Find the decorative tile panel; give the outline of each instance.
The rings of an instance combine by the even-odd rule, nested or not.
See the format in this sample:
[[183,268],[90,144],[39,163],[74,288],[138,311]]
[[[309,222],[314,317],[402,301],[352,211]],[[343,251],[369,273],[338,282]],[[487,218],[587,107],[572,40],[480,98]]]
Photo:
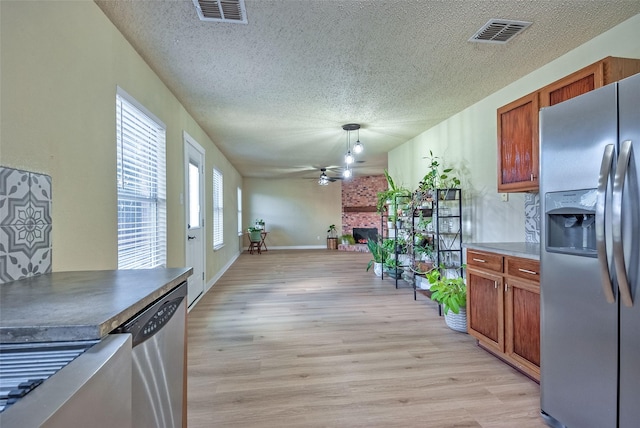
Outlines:
[[540,243],[541,216],[540,215],[540,199],[538,193],[526,193],[524,206],[525,212],[525,242],[534,243]]
[[7,282],[44,273],[51,272],[51,232],[52,228],[51,215],[51,178],[46,175],[8,168],[0,167],[0,283]]

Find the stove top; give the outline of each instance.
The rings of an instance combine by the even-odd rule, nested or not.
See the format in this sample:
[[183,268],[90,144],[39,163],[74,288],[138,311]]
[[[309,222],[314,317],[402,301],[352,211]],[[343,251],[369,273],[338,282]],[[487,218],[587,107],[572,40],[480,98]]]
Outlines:
[[63,368],[89,348],[99,341],[92,341],[57,342],[43,343],[7,344],[0,344],[0,413],[26,395],[47,379]]

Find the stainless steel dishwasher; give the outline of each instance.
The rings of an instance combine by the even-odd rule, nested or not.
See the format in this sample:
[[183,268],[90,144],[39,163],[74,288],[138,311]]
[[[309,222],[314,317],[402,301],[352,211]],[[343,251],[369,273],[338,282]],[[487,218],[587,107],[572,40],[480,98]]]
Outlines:
[[185,282],[149,306],[114,331],[114,333],[130,333],[132,337],[132,426],[136,428],[175,428],[182,427],[184,386],[184,363],[185,349],[186,307],[187,283]]

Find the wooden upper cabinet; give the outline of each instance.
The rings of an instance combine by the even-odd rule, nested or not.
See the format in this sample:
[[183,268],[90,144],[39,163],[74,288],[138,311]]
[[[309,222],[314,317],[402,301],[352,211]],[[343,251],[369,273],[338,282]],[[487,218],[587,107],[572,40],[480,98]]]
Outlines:
[[538,93],[536,92],[519,99],[498,109],[497,113],[498,151],[498,192],[515,192],[532,191],[538,189],[538,116],[539,106]]
[[546,86],[539,91],[540,95],[540,107],[547,107],[575,97],[608,84],[612,83],[640,72],[640,60],[635,59],[607,57],[599,61]]
[[539,158],[539,108],[550,106],[572,98],[640,72],[640,59],[607,57],[601,60],[502,107],[497,110],[498,155],[498,192],[518,192],[537,191],[539,186],[538,180]]

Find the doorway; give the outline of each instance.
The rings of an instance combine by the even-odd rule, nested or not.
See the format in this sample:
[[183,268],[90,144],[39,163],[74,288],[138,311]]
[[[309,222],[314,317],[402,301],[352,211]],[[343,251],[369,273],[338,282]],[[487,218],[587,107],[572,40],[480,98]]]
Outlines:
[[203,294],[205,287],[205,224],[205,208],[204,198],[205,192],[204,167],[205,151],[188,133],[184,132],[185,166],[185,196],[184,200],[186,225],[186,265],[193,267],[193,273],[188,279],[188,306],[192,305],[199,296]]

